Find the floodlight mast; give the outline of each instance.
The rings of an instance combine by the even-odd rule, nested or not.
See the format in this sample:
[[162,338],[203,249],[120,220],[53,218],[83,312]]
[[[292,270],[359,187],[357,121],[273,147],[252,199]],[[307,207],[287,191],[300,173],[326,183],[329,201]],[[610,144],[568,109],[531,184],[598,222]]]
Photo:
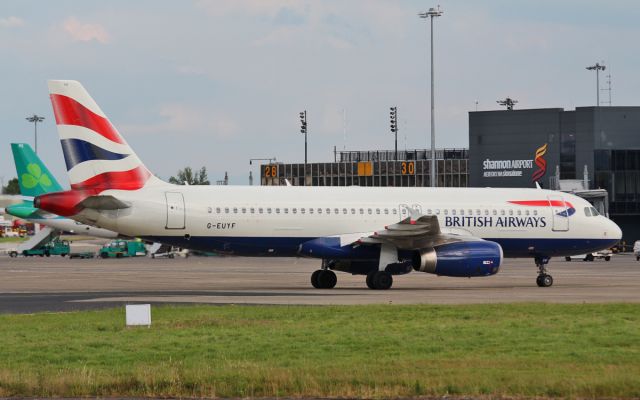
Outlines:
[[600,93],[599,80],[599,71],[604,71],[606,68],[603,61],[602,64],[596,63],[595,65],[586,67],[587,70],[595,70],[596,72],[596,88],[597,100],[597,104],[598,108],[600,106],[600,102],[599,98],[600,96],[599,91]]
[[38,149],[37,130],[37,124],[38,122],[42,122],[45,118],[34,114],[35,115],[25,118],[28,122],[30,122],[34,123],[34,134],[35,140],[34,138],[35,151],[36,155],[38,153]]
[[437,9],[431,8],[426,12],[419,13],[418,16],[423,19],[430,18],[430,31],[431,35],[430,40],[431,48],[430,46],[431,64],[431,169],[430,173],[431,179],[431,187],[436,187],[436,173],[435,169],[436,165],[435,136],[434,102],[434,73],[433,28],[433,21],[434,17],[442,16],[443,13],[438,5]]

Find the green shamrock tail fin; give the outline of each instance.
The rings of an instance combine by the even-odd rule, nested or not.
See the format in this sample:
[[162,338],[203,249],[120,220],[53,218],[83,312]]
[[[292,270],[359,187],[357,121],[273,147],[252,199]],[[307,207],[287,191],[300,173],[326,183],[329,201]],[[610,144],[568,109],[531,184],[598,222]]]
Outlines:
[[11,145],[17,172],[20,189],[23,196],[37,196],[45,193],[62,191],[62,188],[48,169],[28,144],[18,143],[12,143]]

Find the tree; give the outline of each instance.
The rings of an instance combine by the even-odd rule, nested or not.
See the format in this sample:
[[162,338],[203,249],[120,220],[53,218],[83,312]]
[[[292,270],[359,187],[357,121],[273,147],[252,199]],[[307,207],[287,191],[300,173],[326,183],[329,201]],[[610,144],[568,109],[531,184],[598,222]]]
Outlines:
[[169,182],[173,184],[177,184],[182,185],[186,184],[191,185],[210,185],[206,171],[206,167],[203,166],[198,172],[194,174],[193,170],[189,167],[185,167],[183,170],[179,170],[175,178],[174,176],[169,177]]
[[6,186],[2,187],[2,194],[13,195],[18,195],[20,194],[20,190],[19,183],[17,178],[12,178],[14,179],[9,180]]

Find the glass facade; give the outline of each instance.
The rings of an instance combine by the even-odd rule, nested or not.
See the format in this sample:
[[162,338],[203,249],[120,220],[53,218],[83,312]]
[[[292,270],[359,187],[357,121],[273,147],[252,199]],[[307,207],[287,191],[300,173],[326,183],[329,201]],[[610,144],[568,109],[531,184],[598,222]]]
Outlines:
[[640,214],[640,207],[637,205],[640,200],[640,150],[595,150],[594,158],[595,180],[595,187],[606,189],[609,194],[609,212],[612,214]]

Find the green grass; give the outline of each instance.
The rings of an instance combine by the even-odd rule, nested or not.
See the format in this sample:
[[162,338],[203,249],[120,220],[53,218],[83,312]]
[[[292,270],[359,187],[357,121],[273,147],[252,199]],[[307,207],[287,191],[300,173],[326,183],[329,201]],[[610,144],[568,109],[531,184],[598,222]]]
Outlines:
[[17,243],[25,241],[29,238],[25,237],[0,237],[0,243]]
[[508,305],[438,306],[339,306],[335,307],[221,306],[153,307],[153,328],[124,328],[124,309],[73,313],[0,316],[0,397],[162,396],[173,397],[275,397],[279,396],[360,397],[374,398],[453,395],[458,396],[567,397],[571,398],[640,397],[640,306],[631,304],[577,305],[518,304]]

